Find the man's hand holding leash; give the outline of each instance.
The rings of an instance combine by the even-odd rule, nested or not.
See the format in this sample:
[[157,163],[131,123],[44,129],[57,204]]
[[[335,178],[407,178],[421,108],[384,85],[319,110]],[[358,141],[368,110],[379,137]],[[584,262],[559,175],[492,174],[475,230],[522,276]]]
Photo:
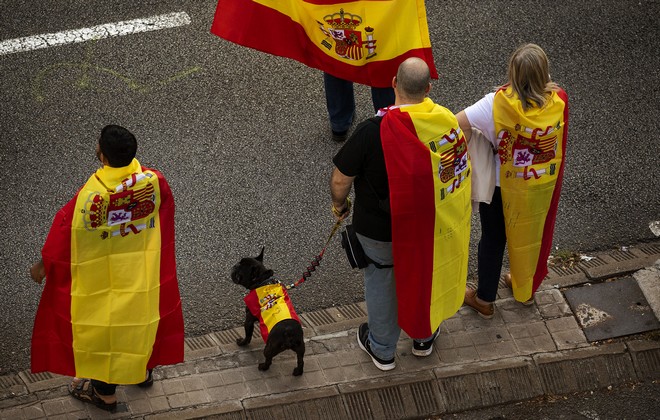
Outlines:
[[338,221],[342,221],[349,216],[351,207],[351,203],[348,197],[350,191],[355,177],[345,175],[336,168],[334,168],[330,182],[330,186],[332,202],[332,213]]

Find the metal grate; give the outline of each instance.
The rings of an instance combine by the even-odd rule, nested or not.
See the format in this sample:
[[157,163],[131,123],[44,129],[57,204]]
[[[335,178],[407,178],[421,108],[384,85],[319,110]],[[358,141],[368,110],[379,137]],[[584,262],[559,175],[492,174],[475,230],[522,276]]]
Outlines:
[[328,312],[324,310],[320,310],[305,314],[305,318],[309,321],[312,326],[318,326],[327,325],[331,324],[335,322],[335,319]]
[[224,344],[235,344],[237,339],[243,337],[239,333],[239,328],[234,329],[221,331],[214,334],[219,343]]
[[399,387],[390,387],[388,388],[380,389],[376,391],[386,419],[395,419],[404,418],[405,410],[404,400]]
[[412,383],[410,388],[418,414],[427,414],[439,412],[441,407],[434,393],[434,389],[433,382],[427,381],[428,382]]
[[589,261],[583,261],[578,264],[578,266],[581,266],[587,268],[593,268],[602,266],[608,264],[599,257],[596,257]]
[[5,376],[0,376],[0,388],[9,388],[16,385],[20,385],[23,383],[17,375],[3,375]]
[[608,254],[616,261],[619,262],[633,260],[637,258],[637,256],[631,252],[626,252],[618,250],[617,251],[613,251]]
[[365,392],[360,392],[356,393],[346,394],[344,397],[345,404],[347,409],[349,418],[355,420],[368,420],[373,419],[372,410],[367,393]]
[[208,334],[203,336],[196,337],[190,338],[185,338],[185,342],[189,349],[193,350],[197,350],[215,347],[216,344]]
[[555,274],[560,277],[578,274],[582,274],[582,271],[580,270],[576,267],[568,267],[553,266],[549,267],[550,272],[551,271]]
[[26,371],[25,373],[24,371],[26,381],[30,384],[46,380],[53,379],[55,376],[48,372],[43,372],[34,374]]
[[338,312],[346,319],[353,319],[360,318],[368,316],[361,307],[360,305],[356,304],[349,305],[343,306],[337,308]]
[[653,350],[636,353],[636,358],[638,365],[638,371],[637,373],[640,379],[655,380],[660,377],[660,350],[657,349]]
[[649,255],[653,255],[660,254],[660,244],[647,244],[649,245],[644,245],[637,248],[645,254]]

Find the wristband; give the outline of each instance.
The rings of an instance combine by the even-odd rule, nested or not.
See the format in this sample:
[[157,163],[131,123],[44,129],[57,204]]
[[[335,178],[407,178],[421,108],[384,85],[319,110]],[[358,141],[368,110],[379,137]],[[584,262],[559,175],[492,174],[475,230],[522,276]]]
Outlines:
[[349,211],[350,211],[351,203],[349,198],[347,196],[345,203],[346,207],[341,211],[339,211],[333,204],[331,207],[333,213],[336,217],[340,217]]

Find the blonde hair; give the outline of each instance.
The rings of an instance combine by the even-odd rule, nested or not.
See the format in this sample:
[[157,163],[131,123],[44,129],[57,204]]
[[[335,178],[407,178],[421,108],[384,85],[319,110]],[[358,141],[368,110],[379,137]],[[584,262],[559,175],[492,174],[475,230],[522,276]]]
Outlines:
[[508,65],[508,75],[509,83],[513,90],[518,96],[525,111],[534,106],[543,107],[548,99],[551,93],[559,89],[556,83],[551,81],[549,73],[549,62],[545,53],[542,48],[535,44],[529,44],[521,45],[511,56]]

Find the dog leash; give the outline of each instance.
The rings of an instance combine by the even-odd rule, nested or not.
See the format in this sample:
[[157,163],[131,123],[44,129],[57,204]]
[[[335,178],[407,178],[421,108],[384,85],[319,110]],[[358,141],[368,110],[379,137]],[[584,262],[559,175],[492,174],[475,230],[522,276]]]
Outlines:
[[311,261],[309,266],[308,266],[300,279],[295,282],[288,285],[283,285],[287,291],[303,283],[307,278],[311,276],[312,272],[319,266],[324,254],[326,249],[332,238],[340,227],[343,220],[337,220],[321,252]]

